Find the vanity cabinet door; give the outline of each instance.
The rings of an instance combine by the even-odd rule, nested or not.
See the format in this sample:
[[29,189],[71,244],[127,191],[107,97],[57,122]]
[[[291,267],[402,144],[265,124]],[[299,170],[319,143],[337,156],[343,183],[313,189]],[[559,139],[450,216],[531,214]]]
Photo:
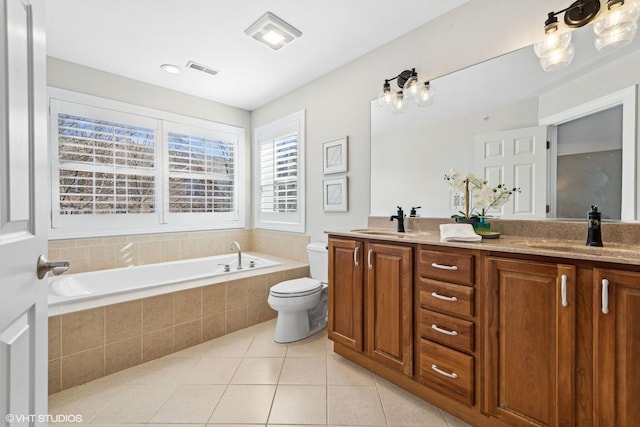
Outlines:
[[594,343],[594,352],[595,390],[594,403],[595,425],[600,427],[611,426],[624,427],[637,426],[640,418],[640,273],[625,271],[601,269],[595,268],[594,273]]
[[366,310],[365,314],[367,351],[369,357],[387,366],[401,371],[408,376],[413,375],[413,334],[412,329],[413,285],[412,262],[413,251],[412,247],[376,243],[367,243],[365,247],[366,251]]
[[575,266],[493,257],[487,257],[486,261],[485,326],[486,336],[484,360],[485,388],[483,399],[483,411],[512,425],[523,426],[573,426],[575,417],[574,387],[575,287]]
[[363,243],[359,241],[329,238],[328,313],[328,337],[335,342],[359,351],[363,351],[363,290],[364,286],[363,277]]

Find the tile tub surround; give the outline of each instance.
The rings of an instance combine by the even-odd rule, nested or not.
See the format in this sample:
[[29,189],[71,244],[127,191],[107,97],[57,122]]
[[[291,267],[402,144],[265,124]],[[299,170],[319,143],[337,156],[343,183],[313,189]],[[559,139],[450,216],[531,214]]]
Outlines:
[[[499,232],[504,235],[545,239],[556,239],[576,241],[584,240],[586,242],[588,226],[586,219],[582,221],[562,220],[548,220],[542,219],[538,220],[506,219],[490,218],[491,230]],[[605,222],[601,226],[603,241],[605,246],[609,243],[636,245],[640,244],[640,223]],[[406,218],[405,225],[406,230],[423,231],[439,233],[439,225],[445,223],[453,223],[454,219],[448,218]],[[368,217],[368,228],[386,228],[395,230],[395,222],[390,222],[388,217]]]
[[141,265],[226,254],[230,253],[229,246],[232,241],[238,241],[243,252],[254,251],[305,263],[307,263],[306,246],[309,242],[309,236],[301,234],[247,229],[207,231],[153,234],[81,239],[51,240],[48,246],[48,258],[54,260],[70,260],[69,273],[75,273]]
[[49,318],[49,394],[54,393],[166,355],[276,317],[277,313],[268,306],[267,299],[270,286],[284,280],[308,276],[308,266],[297,266],[289,269],[221,283],[54,316]]

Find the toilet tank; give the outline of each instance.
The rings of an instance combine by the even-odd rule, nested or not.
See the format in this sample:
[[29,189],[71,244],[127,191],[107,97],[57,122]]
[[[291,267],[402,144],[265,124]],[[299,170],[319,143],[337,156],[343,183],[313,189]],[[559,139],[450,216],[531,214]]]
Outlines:
[[328,254],[327,245],[322,242],[312,242],[307,247],[307,251],[310,269],[311,278],[326,283],[328,282]]

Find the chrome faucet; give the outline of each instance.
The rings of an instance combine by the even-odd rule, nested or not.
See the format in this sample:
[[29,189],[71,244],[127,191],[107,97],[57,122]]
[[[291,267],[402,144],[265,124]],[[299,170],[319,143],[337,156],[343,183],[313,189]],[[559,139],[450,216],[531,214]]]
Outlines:
[[237,250],[238,254],[238,264],[237,268],[238,270],[243,268],[242,265],[242,257],[241,248],[238,242],[234,241],[230,243],[230,249],[232,252],[235,248]]

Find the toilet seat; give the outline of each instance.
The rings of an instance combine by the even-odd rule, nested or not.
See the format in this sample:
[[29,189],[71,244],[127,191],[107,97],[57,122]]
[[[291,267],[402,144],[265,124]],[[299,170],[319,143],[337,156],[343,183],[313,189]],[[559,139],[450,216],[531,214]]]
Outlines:
[[282,282],[275,285],[270,289],[270,294],[275,297],[282,298],[288,298],[305,296],[313,294],[319,291],[323,288],[323,282],[309,278],[299,278]]

